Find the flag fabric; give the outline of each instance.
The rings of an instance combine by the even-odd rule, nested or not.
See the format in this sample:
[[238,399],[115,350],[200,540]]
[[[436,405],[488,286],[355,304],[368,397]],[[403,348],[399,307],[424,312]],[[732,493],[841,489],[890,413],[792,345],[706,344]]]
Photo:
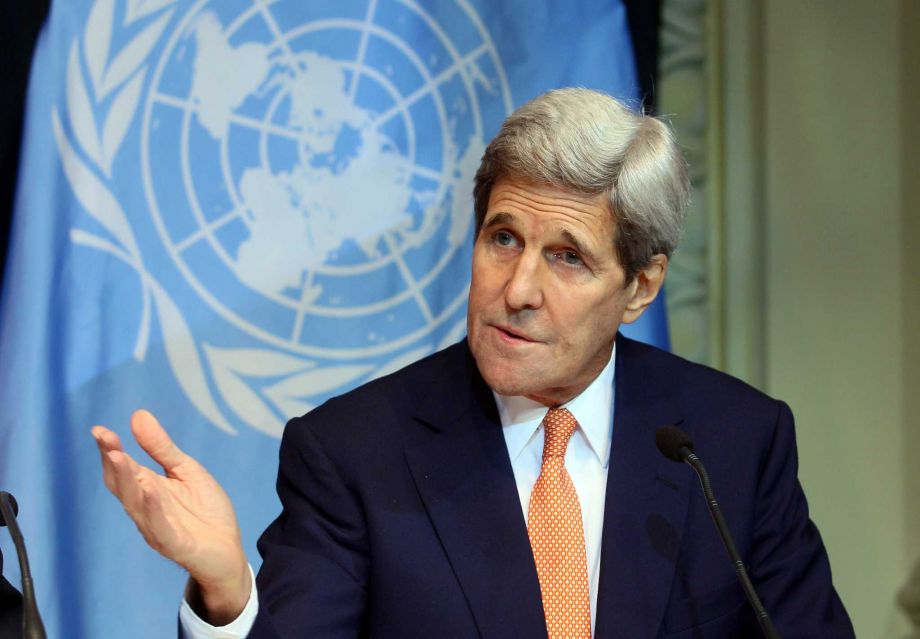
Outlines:
[[[545,90],[570,84],[596,88],[639,104],[624,7],[614,0],[548,2],[469,0],[344,0],[328,4],[290,0],[71,0],[53,2],[33,60],[17,198],[0,317],[0,486],[18,496],[41,610],[51,637],[169,637],[174,631],[184,572],[149,550],[103,484],[90,427],[101,422],[120,433],[130,454],[144,458],[127,431],[130,412],[141,406],[155,412],[180,446],[211,469],[237,506],[247,552],[258,569],[255,540],[280,509],[274,492],[278,439],[287,418],[308,411],[327,398],[405,365],[463,337],[472,243],[472,179],[485,146],[512,109]],[[647,338],[666,346],[662,309],[656,309],[658,337]]]

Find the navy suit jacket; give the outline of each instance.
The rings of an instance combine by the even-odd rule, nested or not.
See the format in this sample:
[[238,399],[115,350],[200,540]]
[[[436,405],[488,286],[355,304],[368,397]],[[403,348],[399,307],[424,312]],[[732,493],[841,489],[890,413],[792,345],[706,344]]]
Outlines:
[[[535,638],[546,636],[539,586],[517,490],[494,399],[479,373],[465,341],[333,400],[288,424],[281,444],[278,489],[284,511],[258,541],[264,562],[257,579],[260,607],[251,637]],[[691,435],[708,468],[723,511],[761,597],[783,637],[853,637],[853,629],[833,586],[827,557],[798,481],[793,419],[787,406],[728,376],[620,336],[616,337],[615,414],[604,518],[595,638],[686,638],[759,637],[759,629],[719,539],[691,468],[662,457],[653,440],[657,426],[676,423]]]

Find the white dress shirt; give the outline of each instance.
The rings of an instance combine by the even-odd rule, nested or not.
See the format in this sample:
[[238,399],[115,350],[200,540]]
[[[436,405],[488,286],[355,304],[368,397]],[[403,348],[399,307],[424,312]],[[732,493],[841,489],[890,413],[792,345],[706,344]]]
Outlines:
[[[605,496],[612,438],[615,344],[610,360],[599,376],[580,394],[562,406],[569,409],[580,425],[573,435],[566,450],[565,465],[574,485],[582,511],[589,582],[592,633],[595,628]],[[528,515],[530,496],[541,469],[544,435],[542,423],[548,407],[523,397],[494,394],[525,520]],[[180,608],[180,622],[186,637],[190,639],[243,639],[251,629],[258,611],[258,599],[254,578],[250,598],[241,615],[228,625],[219,627],[211,626],[198,617],[184,598]]]
[[[591,622],[592,633],[595,627],[605,497],[612,436],[613,415],[615,346],[610,360],[599,376],[580,394],[561,406],[568,409],[577,420],[578,426],[566,449],[565,466],[573,482],[582,512],[589,583]],[[542,421],[548,410],[546,406],[523,397],[508,397],[494,393],[525,519],[527,519],[531,493],[541,470],[544,435]]]

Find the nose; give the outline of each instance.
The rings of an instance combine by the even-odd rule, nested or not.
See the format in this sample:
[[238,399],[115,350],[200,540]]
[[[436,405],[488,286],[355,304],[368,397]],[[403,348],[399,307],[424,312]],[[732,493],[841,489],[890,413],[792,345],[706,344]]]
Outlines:
[[506,304],[511,310],[538,309],[543,303],[543,290],[540,271],[541,263],[538,255],[529,254],[525,251],[514,263],[513,270],[505,288],[505,298]]

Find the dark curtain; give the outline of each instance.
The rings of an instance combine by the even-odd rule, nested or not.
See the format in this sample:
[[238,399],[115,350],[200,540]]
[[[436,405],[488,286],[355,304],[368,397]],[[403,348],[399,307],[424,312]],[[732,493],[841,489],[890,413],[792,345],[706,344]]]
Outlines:
[[659,55],[659,31],[661,11],[661,0],[624,0],[626,8],[642,96],[644,109],[649,113],[656,113],[655,87],[657,79]]
[[0,0],[0,68],[3,74],[0,86],[0,148],[0,279],[5,261],[8,236],[18,169],[26,91],[32,55],[39,31],[48,13],[50,0]]

